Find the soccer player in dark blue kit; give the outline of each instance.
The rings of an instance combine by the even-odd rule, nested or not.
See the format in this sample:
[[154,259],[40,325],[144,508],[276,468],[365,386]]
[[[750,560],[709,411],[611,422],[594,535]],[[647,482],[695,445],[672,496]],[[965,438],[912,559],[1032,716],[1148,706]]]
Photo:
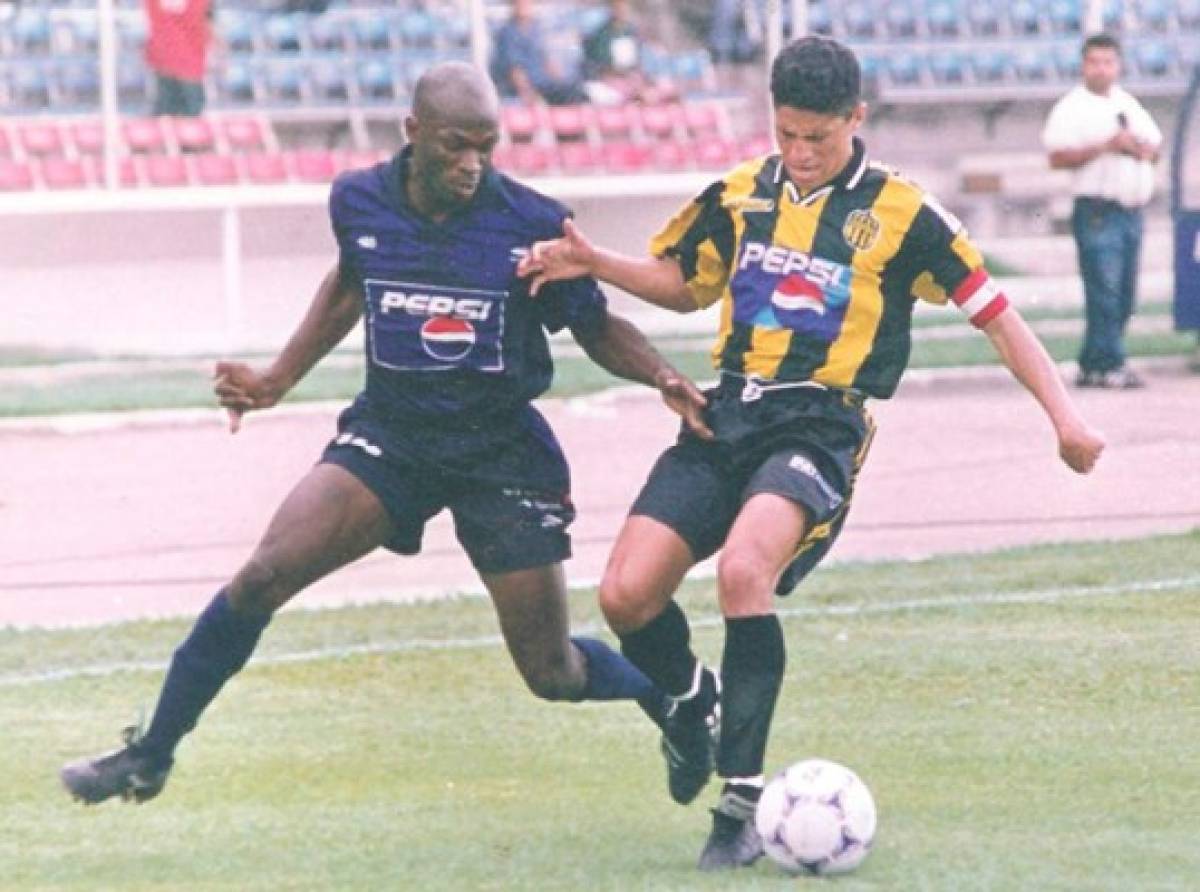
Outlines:
[[498,101],[490,81],[471,65],[449,62],[429,69],[416,85],[412,115],[404,122],[410,144],[390,162],[339,177],[331,191],[330,214],[340,253],[338,263],[321,284],[304,319],[274,363],[263,372],[231,361],[218,363],[215,389],[236,430],[243,412],[271,407],[365,317],[367,369],[366,388],[339,418],[338,433],[315,466],[284,500],[251,558],[205,609],[171,661],[155,711],[145,732],[130,731],[123,748],[64,766],[60,777],[72,796],[92,804],[116,796],[140,802],[158,795],[167,780],[176,747],[228,679],[244,667],[272,614],[306,586],[382,545],[402,554],[416,554],[425,522],[446,507],[452,512],[457,535],[492,597],[506,644],[522,677],[535,695],[552,701],[634,699],[662,726],[666,700],[640,671],[600,640],[569,636],[562,561],[570,555],[568,528],[573,518],[567,463],[547,422],[529,403],[550,385],[552,365],[545,333],[567,327],[592,359],[610,372],[660,388],[666,403],[704,437],[703,395],[659,356],[635,327],[610,313],[594,280],[577,280],[546,289],[535,302],[515,271],[524,247],[562,232],[563,206],[491,169],[489,158],[498,136]]

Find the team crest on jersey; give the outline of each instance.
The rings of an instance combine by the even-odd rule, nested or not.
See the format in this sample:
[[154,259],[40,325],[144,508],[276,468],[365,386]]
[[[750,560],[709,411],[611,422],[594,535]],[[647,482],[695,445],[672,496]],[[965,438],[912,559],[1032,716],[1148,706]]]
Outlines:
[[859,209],[851,212],[847,217],[843,226],[842,233],[845,240],[852,248],[863,251],[871,249],[877,242],[881,232],[881,221],[868,209]]

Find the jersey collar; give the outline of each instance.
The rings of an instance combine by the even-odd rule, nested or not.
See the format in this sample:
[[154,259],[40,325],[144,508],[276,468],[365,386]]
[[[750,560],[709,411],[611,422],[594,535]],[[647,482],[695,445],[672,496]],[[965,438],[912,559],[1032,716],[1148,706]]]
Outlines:
[[865,145],[859,137],[852,137],[852,158],[839,173],[826,184],[802,196],[796,186],[787,177],[782,157],[776,162],[774,176],[776,187],[786,192],[792,203],[803,206],[813,204],[836,190],[852,190],[859,185],[868,167]]

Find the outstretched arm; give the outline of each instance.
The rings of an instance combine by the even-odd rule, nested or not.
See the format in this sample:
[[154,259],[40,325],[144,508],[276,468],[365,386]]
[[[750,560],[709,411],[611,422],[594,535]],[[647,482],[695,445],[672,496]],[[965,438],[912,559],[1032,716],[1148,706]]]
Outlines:
[[683,418],[690,429],[702,439],[711,439],[713,435],[703,419],[703,410],[708,401],[694,383],[671,366],[653,347],[642,332],[627,320],[609,313],[603,328],[592,334],[575,333],[576,339],[593,361],[614,375],[654,387],[659,390],[666,405]]
[[517,272],[521,277],[532,276],[530,290],[535,296],[543,284],[588,275],[613,285],[649,303],[681,313],[693,312],[699,307],[686,286],[679,262],[669,258],[635,258],[593,245],[569,217],[564,222],[564,234],[562,238],[535,243],[526,257],[518,265]]
[[301,323],[277,358],[267,369],[260,371],[240,362],[221,361],[216,364],[214,376],[214,389],[220,404],[228,410],[231,432],[236,433],[240,426],[241,417],[245,412],[272,407],[353,329],[362,314],[362,299],[360,287],[336,266],[322,281]]
[[1044,409],[1057,433],[1060,458],[1077,473],[1089,473],[1106,445],[1103,437],[1085,422],[1065,388],[1054,364],[1041,343],[1016,310],[1010,306],[985,325],[983,329],[1012,373],[1034,396]]

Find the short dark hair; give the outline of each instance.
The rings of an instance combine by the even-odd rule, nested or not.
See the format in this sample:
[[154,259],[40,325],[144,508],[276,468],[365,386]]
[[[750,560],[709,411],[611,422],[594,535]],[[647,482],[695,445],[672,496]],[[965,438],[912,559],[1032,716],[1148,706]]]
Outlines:
[[1116,37],[1109,34],[1099,33],[1101,34],[1094,34],[1086,38],[1082,45],[1081,56],[1086,56],[1089,50],[1096,49],[1109,49],[1115,51],[1118,55],[1122,55],[1122,49],[1119,41]]
[[848,47],[833,39],[822,36],[806,36],[791,42],[780,51],[772,64],[770,82],[771,97],[775,106],[786,106],[826,114],[849,115],[860,102],[862,83],[861,68],[855,55]]

